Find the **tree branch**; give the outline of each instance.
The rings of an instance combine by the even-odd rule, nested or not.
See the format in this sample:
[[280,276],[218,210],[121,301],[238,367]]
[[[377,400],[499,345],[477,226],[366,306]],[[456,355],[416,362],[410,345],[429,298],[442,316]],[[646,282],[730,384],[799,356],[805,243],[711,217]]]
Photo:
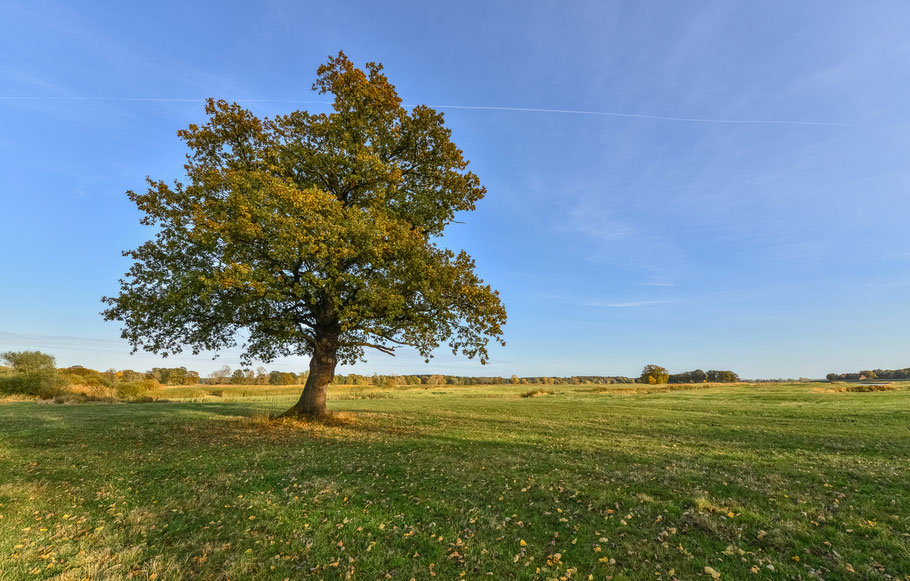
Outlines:
[[339,345],[345,347],[368,347],[376,349],[391,356],[395,356],[394,347],[390,347],[371,343],[363,342],[344,342]]
[[403,341],[392,338],[374,329],[366,328],[359,329],[365,333],[373,334],[383,339],[399,345],[404,346],[417,347],[416,344]]

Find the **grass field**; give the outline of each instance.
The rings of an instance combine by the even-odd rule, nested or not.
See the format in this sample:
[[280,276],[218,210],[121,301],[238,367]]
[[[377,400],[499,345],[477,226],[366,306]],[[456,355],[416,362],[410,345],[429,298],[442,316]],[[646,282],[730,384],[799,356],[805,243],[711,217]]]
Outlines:
[[441,387],[387,390],[352,388],[330,389],[330,407],[339,414],[330,423],[271,423],[265,414],[287,408],[299,392],[295,388],[226,388],[215,397],[198,388],[175,388],[162,393],[171,403],[54,405],[12,401],[0,408],[0,579],[477,579],[812,579],[910,579],[910,390],[845,394],[807,385],[765,385],[635,393],[629,386],[547,386],[555,393],[521,398],[533,386]]

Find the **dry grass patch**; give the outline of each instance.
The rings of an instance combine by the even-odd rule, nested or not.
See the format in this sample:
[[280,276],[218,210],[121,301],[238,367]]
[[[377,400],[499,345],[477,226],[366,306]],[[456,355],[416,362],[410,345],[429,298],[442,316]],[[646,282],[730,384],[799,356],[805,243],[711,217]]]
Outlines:
[[815,393],[867,393],[889,391],[894,391],[898,388],[892,383],[875,385],[863,384],[833,384],[828,387],[814,387],[810,390]]
[[534,389],[521,394],[521,398],[527,398],[540,397],[554,394],[554,390],[544,389]]

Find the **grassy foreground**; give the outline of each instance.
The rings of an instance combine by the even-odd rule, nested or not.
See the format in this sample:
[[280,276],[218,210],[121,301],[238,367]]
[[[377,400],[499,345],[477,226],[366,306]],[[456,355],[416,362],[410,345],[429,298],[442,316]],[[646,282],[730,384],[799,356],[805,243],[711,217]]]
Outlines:
[[339,388],[330,391],[330,407],[340,413],[328,424],[270,423],[265,417],[292,404],[299,388],[227,388],[216,397],[192,390],[164,392],[163,397],[194,398],[178,403],[53,405],[19,401],[0,406],[0,579],[475,579],[810,579],[910,578],[910,391],[839,393],[801,384],[636,393],[626,387],[558,386],[540,397],[519,397],[531,387],[441,387],[386,390]]

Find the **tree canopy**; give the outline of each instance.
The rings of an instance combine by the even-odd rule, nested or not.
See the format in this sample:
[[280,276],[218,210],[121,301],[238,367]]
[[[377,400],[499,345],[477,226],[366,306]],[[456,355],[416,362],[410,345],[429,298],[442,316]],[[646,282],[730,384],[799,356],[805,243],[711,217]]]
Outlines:
[[338,362],[351,363],[364,357],[366,348],[392,354],[401,347],[412,347],[426,358],[445,341],[454,353],[487,361],[489,340],[501,342],[506,313],[497,293],[475,274],[475,263],[464,251],[456,253],[435,243],[458,212],[473,210],[486,191],[451,138],[441,113],[422,105],[407,110],[379,64],[369,63],[361,71],[342,52],[318,68],[314,90],[334,96],[331,114],[299,111],[262,120],[238,104],[209,99],[206,104],[207,122],[177,132],[187,146],[186,180],[172,183],[149,179],[147,191],[127,193],[144,215],[141,223],[158,228],[153,239],[123,254],[134,261],[116,297],[106,299],[105,319],[123,321],[122,335],[135,347],[167,355],[188,347],[196,353],[241,345],[245,363],[291,355],[311,355],[310,378],[296,413],[319,415],[325,412],[324,392]]
[[37,351],[7,351],[0,354],[0,362],[9,364],[13,372],[0,374],[0,393],[15,393],[37,395],[45,400],[59,394],[62,383],[56,367],[56,360],[52,355]]
[[644,367],[639,382],[651,384],[663,384],[668,382],[670,376],[666,369],[657,365],[651,364]]
[[8,351],[0,354],[0,361],[8,363],[15,371],[27,377],[33,377],[43,375],[56,373],[56,360],[54,356],[38,351],[22,351],[18,352]]

